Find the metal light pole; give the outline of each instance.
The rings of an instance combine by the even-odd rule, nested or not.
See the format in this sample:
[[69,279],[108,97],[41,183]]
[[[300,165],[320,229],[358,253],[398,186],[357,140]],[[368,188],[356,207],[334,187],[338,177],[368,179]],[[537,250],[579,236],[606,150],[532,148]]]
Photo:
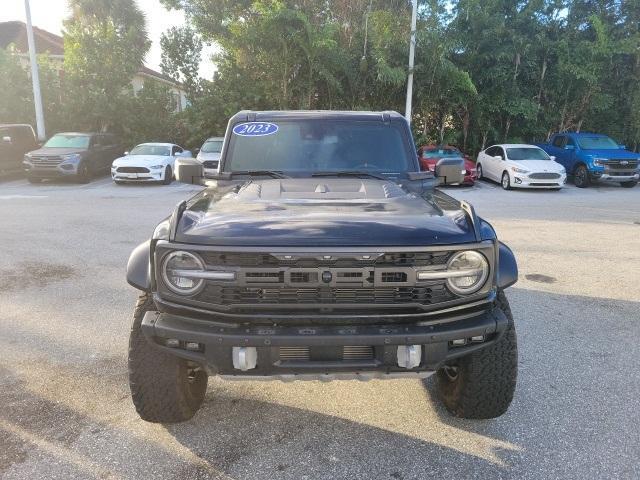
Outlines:
[[413,81],[414,59],[415,50],[416,36],[417,8],[417,0],[412,0],[411,34],[410,36],[409,65],[407,89],[405,113],[405,117],[410,124],[411,122],[412,99]]
[[28,46],[31,68],[31,72],[35,109],[38,140],[43,141],[46,139],[41,93],[40,90],[39,76],[33,32],[31,21],[31,16],[30,11],[29,0],[25,0],[26,22]]

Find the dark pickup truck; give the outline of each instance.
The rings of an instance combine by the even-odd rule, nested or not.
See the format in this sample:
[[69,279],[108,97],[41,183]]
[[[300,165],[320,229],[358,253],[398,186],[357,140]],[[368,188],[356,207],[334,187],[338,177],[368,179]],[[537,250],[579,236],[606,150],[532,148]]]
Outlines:
[[129,346],[129,377],[133,401],[142,419],[154,422],[176,422],[191,419],[202,403],[210,374],[229,379],[316,379],[423,378],[436,372],[440,396],[451,413],[464,418],[488,418],[503,415],[512,401],[517,375],[517,349],[514,323],[504,290],[517,281],[517,265],[510,249],[498,241],[491,225],[476,215],[472,207],[434,189],[438,183],[461,183],[465,173],[463,159],[441,159],[433,172],[420,172],[410,128],[404,118],[395,112],[242,112],[229,119],[219,171],[214,179],[204,180],[202,164],[192,159],[177,159],[176,172],[179,181],[207,185],[204,190],[176,207],[173,213],[156,227],[151,239],[133,250],[127,268],[127,281],[142,292],[135,308]]
[[20,173],[24,170],[22,163],[24,154],[39,147],[35,134],[31,125],[25,124],[0,124],[0,177],[16,173]]

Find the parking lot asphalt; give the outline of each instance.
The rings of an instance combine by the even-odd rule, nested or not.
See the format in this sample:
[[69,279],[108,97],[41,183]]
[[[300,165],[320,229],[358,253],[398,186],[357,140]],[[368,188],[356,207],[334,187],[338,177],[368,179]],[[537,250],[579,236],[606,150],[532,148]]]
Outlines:
[[433,381],[410,380],[319,382],[230,382],[211,379],[204,407],[189,423],[167,426],[148,424],[139,419],[130,400],[126,370],[128,334],[136,293],[123,277],[128,255],[178,203],[200,189],[183,184],[116,186],[106,177],[85,185],[54,183],[31,185],[22,179],[0,182],[0,479],[138,478],[306,479],[543,478],[640,478],[640,347],[640,189],[602,186],[581,190],[570,185],[562,191],[504,191],[497,185],[481,182],[477,188],[449,188],[447,193],[470,201],[515,251],[520,267],[520,281],[508,291],[519,337],[519,380],[514,402],[507,414],[495,420],[471,421],[452,418],[436,400]]

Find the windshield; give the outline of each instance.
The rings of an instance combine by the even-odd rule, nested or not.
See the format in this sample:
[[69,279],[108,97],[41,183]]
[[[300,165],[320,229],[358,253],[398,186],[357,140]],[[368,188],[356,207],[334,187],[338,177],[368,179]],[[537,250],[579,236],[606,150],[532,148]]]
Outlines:
[[550,157],[542,149],[536,148],[519,147],[517,148],[506,148],[508,159],[516,161],[521,160],[550,160]]
[[448,158],[459,157],[461,156],[460,152],[455,149],[448,148],[446,149],[431,149],[423,151],[422,158]]
[[578,137],[578,143],[581,149],[618,149],[620,148],[617,143],[608,137],[601,136],[593,137]]
[[369,121],[344,121],[324,120],[311,120],[281,121],[271,125],[269,134],[244,136],[242,128],[247,124],[234,127],[240,134],[232,133],[224,171],[272,170],[286,172],[323,172],[354,171],[388,173],[406,172],[414,169],[403,131],[399,126]]
[[143,155],[166,156],[171,156],[170,147],[162,145],[137,145],[128,155]]
[[204,143],[201,149],[201,152],[206,153],[220,153],[222,149],[223,140],[209,140]]
[[67,148],[86,149],[89,145],[90,137],[86,135],[80,135],[58,134],[50,138],[44,145],[45,148]]

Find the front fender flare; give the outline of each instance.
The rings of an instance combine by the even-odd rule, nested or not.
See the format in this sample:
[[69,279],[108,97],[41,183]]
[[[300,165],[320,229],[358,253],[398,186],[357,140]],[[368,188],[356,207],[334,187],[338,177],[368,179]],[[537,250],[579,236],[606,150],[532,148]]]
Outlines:
[[504,289],[516,283],[518,279],[518,269],[515,257],[511,249],[506,245],[499,241],[498,275],[497,276],[497,285],[499,289]]
[[135,288],[143,291],[150,292],[152,288],[151,259],[151,241],[148,240],[135,248],[131,254],[128,261],[126,278],[128,283]]

